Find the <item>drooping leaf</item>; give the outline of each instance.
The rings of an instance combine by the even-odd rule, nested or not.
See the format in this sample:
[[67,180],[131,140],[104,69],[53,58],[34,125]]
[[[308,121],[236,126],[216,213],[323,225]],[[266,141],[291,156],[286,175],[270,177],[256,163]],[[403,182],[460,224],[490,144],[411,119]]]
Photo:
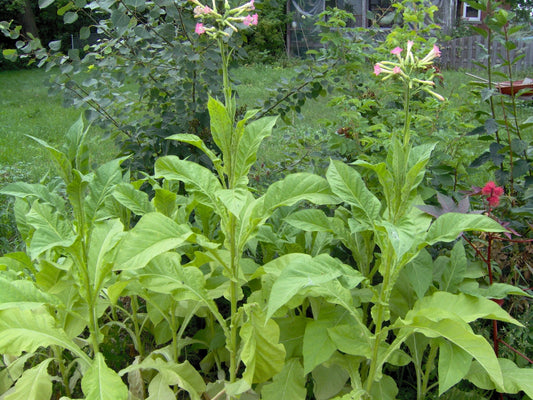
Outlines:
[[170,180],[177,180],[185,183],[186,189],[194,193],[198,200],[202,203],[212,208],[216,208],[216,198],[215,193],[222,188],[221,184],[212,172],[206,168],[196,163],[190,161],[182,160],[175,156],[166,156],[158,159],[155,164],[155,175],[158,177],[163,177]]
[[59,247],[66,248],[70,246],[75,242],[77,237],[73,230],[72,226],[48,205],[35,201],[33,205],[26,217],[27,222],[35,228],[35,231],[32,238],[29,251],[32,258],[35,258],[44,252],[55,247]]
[[0,309],[16,307],[37,307],[43,304],[50,304],[55,305],[59,304],[59,300],[51,295],[38,289],[33,282],[24,280],[9,280],[0,276]]
[[290,206],[304,200],[317,204],[333,204],[337,201],[336,197],[332,195],[326,180],[316,175],[308,173],[297,173],[289,175],[285,178],[272,184],[267,190],[264,196],[264,207],[266,213],[270,213],[277,208],[283,206]]
[[464,378],[469,371],[472,360],[472,356],[462,349],[450,342],[446,341],[442,341],[439,345],[438,373],[439,391],[439,397],[441,395]]
[[297,228],[305,231],[316,232],[332,232],[332,224],[331,220],[325,215],[323,211],[316,209],[303,209],[305,210],[300,210],[293,213],[284,218],[285,222]]
[[416,293],[418,298],[423,298],[432,283],[433,277],[433,261],[431,256],[424,248],[416,258],[406,265],[404,270],[408,277],[411,285]]
[[[419,332],[430,338],[437,338],[441,337],[451,342],[463,350],[478,361],[480,364],[494,380],[499,388],[503,387],[503,378],[501,370],[495,355],[489,343],[482,336],[474,334],[467,323],[453,316],[451,318],[442,318],[435,322],[435,315],[439,312],[435,309],[425,309],[418,312],[409,312],[404,322],[399,318],[395,324],[398,327],[404,327],[401,331]],[[398,336],[402,336],[401,332]]]
[[145,400],[175,400],[176,396],[174,392],[169,385],[165,379],[165,374],[160,373],[153,377],[149,384],[148,389],[149,397]]
[[340,365],[334,362],[330,363],[318,365],[312,372],[312,375],[314,383],[313,388],[313,394],[317,400],[325,400],[330,399],[341,391],[346,385],[349,375],[347,371]]
[[375,220],[379,219],[380,215],[381,203],[367,188],[359,173],[353,168],[339,161],[332,160],[328,168],[326,175],[328,181],[331,186],[333,193],[345,202],[353,206],[354,217],[362,219],[368,224],[372,225]]
[[458,319],[463,321],[469,323],[481,318],[497,320],[512,323],[519,326],[523,326],[519,322],[512,317],[496,303],[486,298],[473,296],[462,293],[454,294],[442,291],[438,291],[417,301],[414,307],[406,316],[407,321],[411,315],[426,315],[427,318],[436,322],[443,318],[449,318],[452,314]]
[[[322,254],[314,258],[305,254],[291,256],[291,255],[281,257],[276,260],[276,264],[284,263],[283,269],[273,285],[269,298],[268,305],[267,319],[271,316],[301,290],[311,287],[316,287],[320,290],[320,285],[338,278],[349,272],[355,280],[352,284],[356,284],[364,279],[362,275],[356,271],[347,271],[342,267],[342,263],[326,254]],[[265,271],[269,267],[265,265]]]
[[126,183],[119,183],[115,188],[112,194],[115,199],[124,206],[137,215],[141,216],[147,213],[155,211],[154,206],[150,202],[147,193],[135,189],[132,184]]
[[86,399],[87,400],[128,400],[128,390],[118,374],[107,366],[105,362],[104,357],[101,353],[96,353],[91,366],[84,374],[81,381],[81,386]]
[[263,387],[261,391],[261,398],[265,400],[305,400],[306,396],[305,379],[302,365],[298,358],[292,358],[286,362],[281,372],[274,376],[273,382]]
[[462,232],[469,231],[494,232],[506,232],[507,230],[496,221],[484,215],[452,213],[445,213],[434,221],[429,230],[426,237],[426,244],[431,245],[441,241],[447,242],[455,240]]
[[88,357],[66,334],[63,330],[56,327],[54,319],[48,312],[43,309],[13,309],[0,310],[0,353],[5,354],[19,355],[23,352],[33,353],[37,348],[55,345],[71,351],[77,356],[87,365],[90,361]]
[[265,382],[277,374],[283,369],[285,358],[285,349],[279,341],[280,333],[278,325],[272,320],[265,318],[265,315],[257,304],[244,305],[244,310],[247,316],[247,321],[243,324],[239,333],[242,341],[241,359],[246,366],[246,369],[243,374],[243,379],[250,383],[260,383]]
[[520,368],[513,362],[507,359],[499,358],[498,360],[503,374],[504,388],[502,391],[491,375],[481,366],[479,362],[473,362],[466,378],[480,389],[491,390],[497,389],[501,392],[514,394],[522,391],[531,398],[533,398],[533,368]]
[[317,320],[309,321],[306,327],[303,342],[304,373],[309,373],[318,365],[328,360],[333,354],[337,348],[335,344],[328,334],[327,328],[332,326],[335,320],[329,319],[325,316]]
[[127,233],[119,246],[116,261],[116,269],[129,270],[141,268],[158,255],[178,247],[184,243],[193,233],[187,225],[179,225],[171,219],[159,213],[150,213],[144,215],[134,228]]
[[48,358],[34,367],[26,370],[24,372],[15,385],[14,391],[2,398],[5,400],[45,400],[50,399],[52,392],[52,381],[47,369],[52,359]]
[[373,383],[370,393],[373,399],[388,400],[395,400],[397,395],[399,391],[395,381],[393,378],[387,375],[383,375],[382,379],[378,381]]
[[[161,376],[161,381],[155,383],[153,390],[158,390],[163,394],[167,393],[163,388],[164,385],[171,386],[176,385],[180,388],[186,390],[189,394],[191,400],[201,400],[201,395],[206,389],[206,385],[202,377],[188,361],[182,363],[178,363],[170,361],[166,361],[154,355],[150,355],[139,364],[132,365],[120,371],[121,376],[134,370],[140,369],[143,370],[157,370]],[[150,397],[155,398],[150,391]]]
[[459,284],[465,279],[465,275],[467,268],[467,260],[463,241],[457,241],[452,250],[448,261],[446,267],[442,273],[440,280],[439,289],[441,290],[455,293]]

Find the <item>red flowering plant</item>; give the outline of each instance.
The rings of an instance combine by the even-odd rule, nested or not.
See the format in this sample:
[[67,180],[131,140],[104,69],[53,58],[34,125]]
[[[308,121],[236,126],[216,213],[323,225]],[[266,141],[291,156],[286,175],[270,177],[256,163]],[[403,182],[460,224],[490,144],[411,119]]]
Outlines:
[[500,201],[500,197],[503,195],[504,191],[502,187],[496,185],[493,181],[489,181],[481,190],[481,194],[485,196],[489,206],[494,207],[498,206]]

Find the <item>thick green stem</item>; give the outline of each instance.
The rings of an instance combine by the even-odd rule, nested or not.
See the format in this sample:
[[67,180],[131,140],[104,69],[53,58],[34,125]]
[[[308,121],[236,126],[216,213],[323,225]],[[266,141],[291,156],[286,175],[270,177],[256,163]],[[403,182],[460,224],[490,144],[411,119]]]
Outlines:
[[430,374],[433,369],[434,365],[434,362],[436,358],[438,347],[432,343],[430,347],[430,352],[427,359],[426,364],[426,368],[422,384],[422,396],[416,400],[423,400],[425,397],[428,390],[428,386]]
[[65,389],[65,393],[67,397],[71,397],[71,391],[70,391],[68,375],[67,370],[65,367],[63,358],[62,353],[62,349],[58,346],[52,346],[52,350],[57,361],[59,368],[64,389]]
[[406,86],[404,102],[404,136],[403,141],[404,147],[406,147],[410,140],[410,125],[411,121],[410,108],[410,82],[406,82]]

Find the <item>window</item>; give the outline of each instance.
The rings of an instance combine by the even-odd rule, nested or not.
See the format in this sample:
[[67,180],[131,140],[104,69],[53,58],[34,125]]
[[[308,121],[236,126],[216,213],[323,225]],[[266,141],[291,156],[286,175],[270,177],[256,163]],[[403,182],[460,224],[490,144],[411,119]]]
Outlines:
[[462,18],[467,21],[471,21],[476,22],[481,21],[481,10],[478,10],[470,6],[466,3],[463,3]]

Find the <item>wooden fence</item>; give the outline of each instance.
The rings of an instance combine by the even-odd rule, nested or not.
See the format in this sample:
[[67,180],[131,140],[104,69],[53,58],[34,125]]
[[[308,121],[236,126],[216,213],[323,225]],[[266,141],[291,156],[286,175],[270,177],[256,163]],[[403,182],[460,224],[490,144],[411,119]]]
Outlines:
[[[478,61],[486,66],[488,51],[487,40],[481,36],[472,36],[468,37],[458,38],[441,44],[441,57],[439,60],[439,65],[444,68],[451,69],[467,69],[480,68],[474,64]],[[510,51],[511,60],[519,55],[524,54],[525,56],[517,62],[513,68],[515,71],[533,68],[533,40],[519,40],[513,43],[517,45],[516,49]],[[501,57],[507,58],[506,50],[503,44],[492,40],[491,49],[492,66],[504,63]]]

